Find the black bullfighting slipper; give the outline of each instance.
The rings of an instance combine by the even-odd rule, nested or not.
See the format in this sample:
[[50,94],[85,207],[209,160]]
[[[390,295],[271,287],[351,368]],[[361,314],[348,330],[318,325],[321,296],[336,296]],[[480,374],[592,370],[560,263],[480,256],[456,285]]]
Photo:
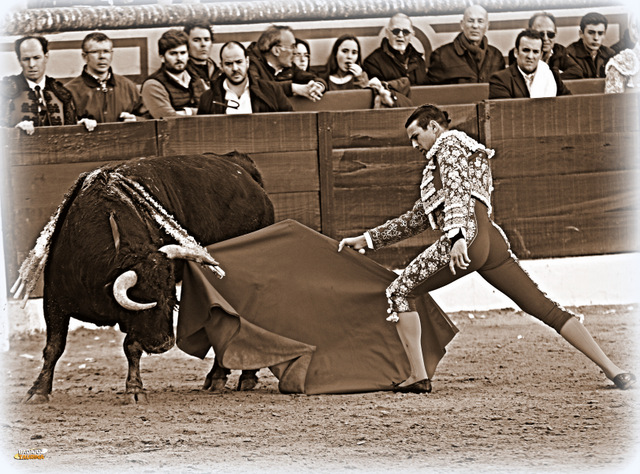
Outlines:
[[418,381],[406,386],[401,386],[398,384],[393,384],[393,392],[400,393],[415,393],[419,394],[424,393],[430,393],[432,389],[431,381],[427,378],[422,380]]
[[636,383],[636,378],[634,374],[628,373],[622,373],[615,376],[612,380],[616,386],[618,388],[622,390],[626,390],[632,387]]

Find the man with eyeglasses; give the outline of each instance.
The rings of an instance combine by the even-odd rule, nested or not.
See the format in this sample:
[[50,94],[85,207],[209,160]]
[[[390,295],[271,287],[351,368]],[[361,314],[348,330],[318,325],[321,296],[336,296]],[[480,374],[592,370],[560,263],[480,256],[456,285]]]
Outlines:
[[257,41],[250,44],[247,50],[250,61],[249,66],[249,73],[251,78],[257,80],[269,80],[277,83],[283,90],[286,96],[290,97],[295,95],[304,97],[313,101],[320,100],[326,88],[326,83],[312,72],[304,71],[297,67],[293,62],[293,57],[296,43],[294,34],[291,28],[287,26],[271,25],[261,35]]
[[472,5],[465,9],[460,25],[462,30],[452,42],[444,45],[434,51],[431,56],[427,80],[429,84],[450,84],[481,83],[488,82],[492,74],[505,68],[505,62],[502,52],[495,47],[488,44],[486,33],[489,27],[488,13],[481,5]]
[[[575,61],[567,52],[567,48],[556,42],[557,33],[556,20],[552,13],[540,12],[533,15],[528,22],[529,28],[541,33],[543,42],[542,47],[542,56],[541,60],[548,64],[551,69],[559,72],[561,79],[566,80],[577,79],[581,79],[583,76],[582,70]],[[516,64],[516,59],[515,54],[516,50],[512,49],[509,53],[509,65]]]
[[605,67],[608,61],[616,54],[614,50],[604,45],[603,43],[608,25],[608,19],[603,15],[596,12],[592,12],[583,16],[580,22],[579,36],[579,40],[573,43],[567,47],[568,54],[572,57],[581,69],[583,74],[583,78],[606,78]]
[[2,98],[0,113],[0,125],[4,127],[17,127],[29,135],[34,133],[35,127],[83,124],[88,131],[92,131],[96,125],[95,120],[86,119],[78,120],[76,109],[71,92],[64,87],[62,83],[44,74],[49,57],[48,42],[43,36],[25,36],[15,41],[15,51],[22,70],[21,74],[10,76],[3,78],[0,84],[0,94]]
[[405,95],[409,94],[411,85],[426,85],[426,64],[423,55],[411,44],[411,40],[414,36],[414,31],[411,19],[406,14],[398,13],[391,17],[385,29],[385,37],[381,40],[381,45],[364,60],[363,67],[369,78],[377,78],[389,88]]
[[79,116],[94,119],[99,123],[123,121],[128,122],[137,120],[136,114],[141,104],[141,98],[135,83],[123,76],[115,74],[112,70],[111,65],[113,58],[113,42],[108,36],[100,32],[92,32],[84,38],[81,46],[82,50],[82,57],[85,62],[81,75],[66,83],[65,87],[72,93]]

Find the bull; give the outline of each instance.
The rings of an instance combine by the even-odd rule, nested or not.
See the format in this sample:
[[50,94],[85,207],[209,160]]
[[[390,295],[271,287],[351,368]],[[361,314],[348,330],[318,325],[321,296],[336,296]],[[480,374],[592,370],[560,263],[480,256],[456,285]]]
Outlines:
[[[173,314],[177,304],[176,283],[181,280],[184,260],[199,262],[222,276],[223,272],[203,246],[254,231],[274,223],[274,208],[264,189],[261,175],[250,156],[235,152],[224,155],[213,154],[141,158],[105,165],[92,172],[81,175],[70,189],[20,270],[20,277],[12,289],[16,297],[27,284],[26,298],[33,289],[40,271],[44,270],[43,308],[46,325],[46,341],[43,368],[24,400],[29,403],[47,403],[51,392],[55,366],[65,348],[70,318],[103,326],[118,326],[126,335],[122,346],[128,362],[125,397],[131,403],[148,401],[140,375],[140,359],[143,353],[162,353],[174,346]],[[219,366],[216,361],[206,378],[204,388],[214,390],[224,387],[229,370]],[[244,371],[241,376],[238,389],[250,389],[257,383],[256,371]]]

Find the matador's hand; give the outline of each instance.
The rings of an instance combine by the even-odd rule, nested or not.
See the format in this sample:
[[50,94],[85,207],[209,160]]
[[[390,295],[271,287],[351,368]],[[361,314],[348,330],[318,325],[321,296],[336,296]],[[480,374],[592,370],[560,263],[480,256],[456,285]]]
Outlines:
[[449,265],[451,271],[454,276],[456,273],[455,268],[456,266],[462,270],[466,270],[470,263],[470,259],[468,255],[467,248],[467,244],[464,238],[459,238],[454,244],[450,252],[450,257],[451,257]]

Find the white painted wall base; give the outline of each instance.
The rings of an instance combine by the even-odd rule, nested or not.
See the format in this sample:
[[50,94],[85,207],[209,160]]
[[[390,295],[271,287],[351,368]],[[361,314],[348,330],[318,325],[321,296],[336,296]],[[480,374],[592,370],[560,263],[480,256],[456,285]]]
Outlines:
[[[640,303],[640,253],[610,255],[521,261],[522,266],[539,286],[550,298],[565,306],[612,305]],[[515,304],[492,287],[477,274],[472,274],[432,293],[432,297],[446,312],[467,311],[486,311],[494,309],[515,308]],[[45,325],[42,310],[42,299],[31,299],[23,310],[19,301],[12,301],[8,303],[9,334],[45,330]],[[71,329],[82,327],[95,328],[93,324],[85,324],[72,319]],[[6,350],[6,346],[0,345],[1,349]]]

